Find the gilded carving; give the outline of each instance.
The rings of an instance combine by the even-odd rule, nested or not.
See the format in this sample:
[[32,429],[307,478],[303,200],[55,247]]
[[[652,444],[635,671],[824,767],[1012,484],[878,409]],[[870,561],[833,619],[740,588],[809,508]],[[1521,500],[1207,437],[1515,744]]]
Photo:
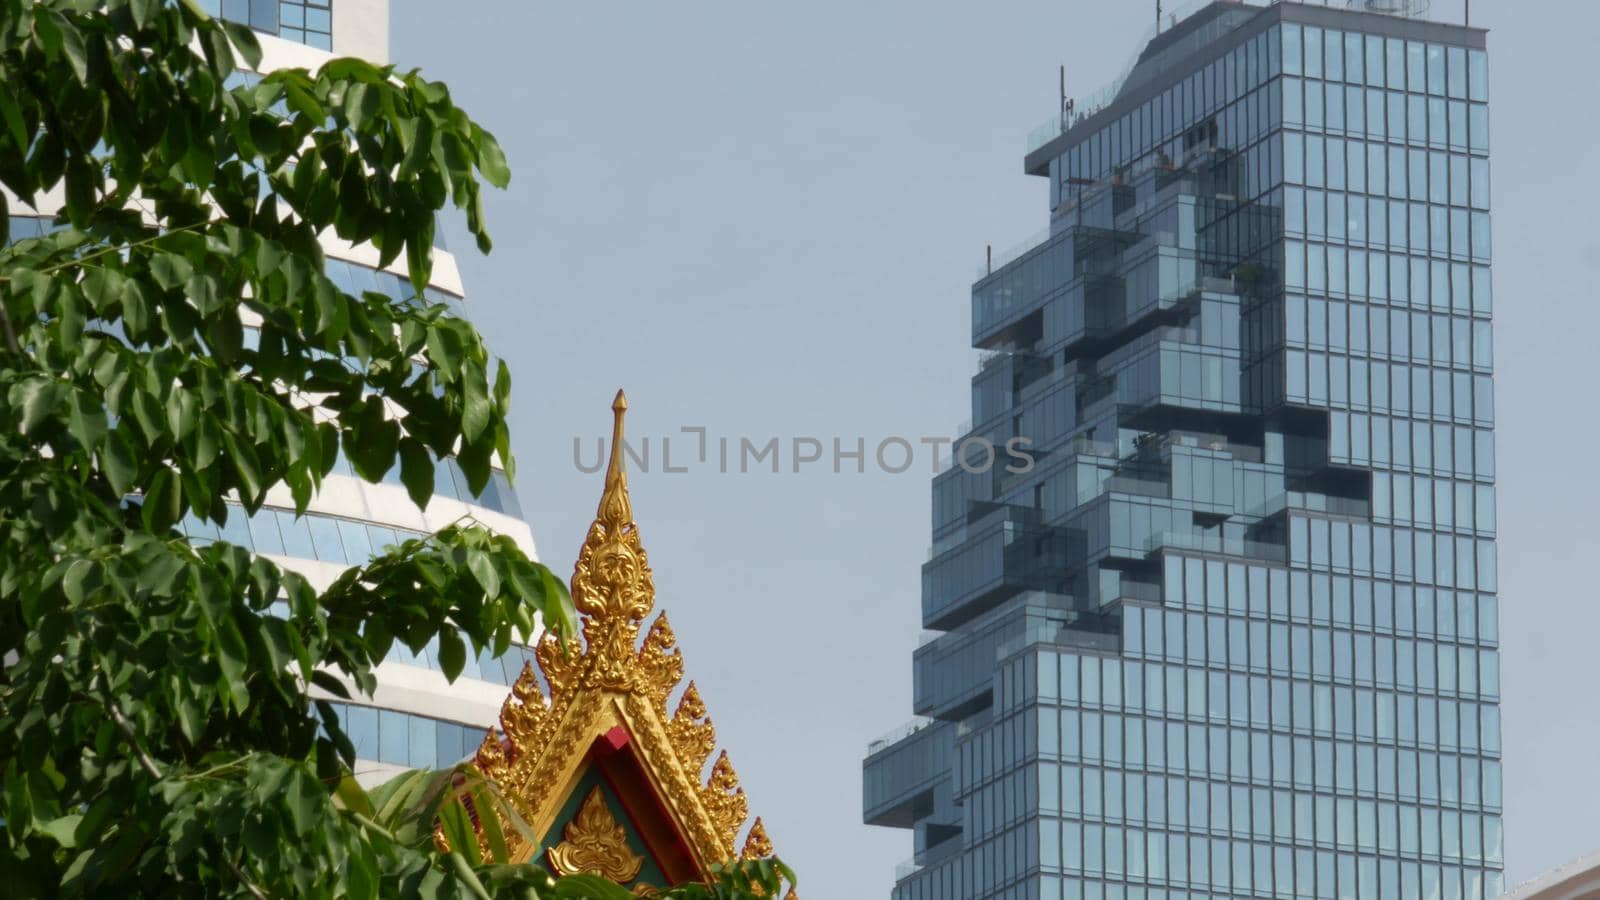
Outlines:
[[664,612],[657,616],[647,634],[639,654],[636,670],[637,687],[640,692],[653,698],[664,710],[667,697],[682,679],[684,674],[684,664],[681,656],[676,649],[676,639]]
[[767,834],[761,819],[757,817],[748,833],[744,847],[740,854],[740,858],[747,861],[771,857],[774,853],[773,846]]
[[[647,773],[703,879],[709,877],[713,866],[736,859],[734,843],[748,816],[748,802],[726,753],[720,754],[703,784],[701,777],[715,744],[715,731],[697,687],[689,682],[670,717],[666,703],[684,677],[684,663],[666,614],[658,615],[641,641],[640,626],[656,605],[653,577],[632,511],[623,463],[622,438],[626,399],[620,390],[614,403],[614,432],[603,494],[574,569],[570,591],[582,619],[582,638],[572,638],[565,647],[547,633],[535,647],[539,673],[526,665],[500,710],[500,736],[491,730],[474,758],[474,766],[496,782],[536,835],[548,835],[595,741],[619,724],[628,733],[630,750]],[[545,858],[556,872],[594,871],[619,884],[634,879],[644,862],[626,846],[626,836],[595,789]],[[738,859],[765,858],[773,853],[764,826],[757,819]],[[527,861],[536,850],[515,829],[504,829],[513,860]],[[635,893],[648,894],[654,889],[636,885]],[[442,832],[436,829],[435,840],[444,847]]]
[[550,848],[546,855],[553,872],[562,875],[585,873],[594,874],[619,884],[625,884],[633,880],[642,868],[645,858],[633,852],[628,845],[627,832],[612,816],[599,787],[594,787],[574,817],[564,829],[562,842]]
[[719,756],[702,791],[703,804],[710,815],[721,846],[725,849],[726,858],[732,858],[734,841],[740,828],[748,815],[748,802],[727,754],[724,750]]
[[679,758],[686,768],[696,772],[701,771],[715,748],[715,730],[695,684],[691,681],[680,699],[676,712],[666,726],[668,735]]

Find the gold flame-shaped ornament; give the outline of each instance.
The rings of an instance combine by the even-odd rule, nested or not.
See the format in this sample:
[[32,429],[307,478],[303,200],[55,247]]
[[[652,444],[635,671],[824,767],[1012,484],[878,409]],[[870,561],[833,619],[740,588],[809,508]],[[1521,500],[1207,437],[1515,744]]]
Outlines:
[[[557,872],[592,872],[624,886],[637,876],[646,860],[633,852],[597,788],[590,793],[557,842],[553,840],[557,816],[593,763],[591,749],[603,744],[622,747],[644,772],[652,806],[664,810],[690,867],[676,873],[662,869],[670,884],[709,880],[717,865],[772,856],[772,843],[759,819],[750,829],[741,852],[734,849],[749,812],[745,795],[726,751],[703,779],[716,744],[715,731],[700,693],[692,682],[682,691],[675,713],[668,714],[668,702],[684,678],[684,662],[665,614],[658,615],[640,642],[640,627],[656,605],[653,577],[633,514],[624,465],[623,434],[627,397],[619,390],[613,404],[613,433],[603,493],[574,568],[570,591],[581,620],[582,641],[573,637],[565,647],[547,632],[536,646],[539,674],[526,664],[501,709],[499,729],[487,732],[473,764],[496,783],[537,839],[537,845],[522,838],[520,828],[503,828],[513,860],[528,861],[545,846],[544,857]],[[435,829],[435,842],[447,848],[442,830]],[[488,841],[480,832],[479,845],[487,852]]]
[[595,787],[586,798],[575,817],[565,828],[562,842],[550,848],[546,855],[552,869],[559,875],[590,873],[620,884],[627,884],[638,875],[644,864],[644,857],[633,852],[629,846],[627,832],[612,816],[600,788]]

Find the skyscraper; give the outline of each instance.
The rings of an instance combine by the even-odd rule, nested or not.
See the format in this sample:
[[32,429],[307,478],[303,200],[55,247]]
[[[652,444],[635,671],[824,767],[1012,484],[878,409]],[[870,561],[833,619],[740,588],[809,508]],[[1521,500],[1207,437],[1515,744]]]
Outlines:
[[[933,549],[923,571],[923,643],[913,656],[915,722],[870,748],[864,767],[865,821],[914,829],[915,857],[898,871],[895,898],[1191,898],[1195,897],[1482,898],[1502,891],[1493,425],[1486,33],[1418,18],[1407,2],[1350,3],[1363,8],[1217,2],[1163,24],[1122,78],[1097,97],[1070,104],[1031,142],[1024,168],[1050,182],[1049,233],[987,267],[972,289],[973,345],[986,353],[972,382],[973,424],[957,463],[933,480]],[[990,465],[983,444],[1031,440],[1032,467]]]
[[[192,541],[226,540],[301,573],[318,589],[325,588],[349,566],[362,564],[388,544],[415,537],[468,517],[516,540],[531,555],[534,541],[504,473],[496,470],[483,493],[474,497],[452,459],[438,469],[434,496],[426,511],[416,508],[400,481],[398,467],[379,484],[367,484],[342,457],[303,517],[296,517],[288,490],[280,486],[256,515],[247,517],[238,505],[222,529],[191,516],[183,525]],[[367,781],[375,781],[402,767],[448,766],[476,750],[487,726],[496,723],[500,704],[531,652],[515,644],[504,658],[469,660],[462,676],[452,685],[442,676],[433,647],[416,656],[398,645],[377,669],[377,696],[340,702],[342,722],[361,756],[355,771]],[[199,5],[214,14],[252,26],[262,46],[262,71],[294,66],[314,69],[335,55],[357,55],[382,63],[387,55],[388,2],[381,0],[204,0]],[[378,291],[403,299],[413,296],[401,262],[389,270],[377,269],[378,251],[345,243],[329,233],[322,237],[327,274],[347,292]],[[463,293],[459,271],[450,252],[437,246],[429,297],[461,309]],[[32,215],[13,215],[7,225],[11,240],[34,236],[51,227],[54,210],[43,209]],[[232,87],[259,77],[257,73],[238,73],[229,81]],[[258,332],[247,326],[245,341],[255,341]]]

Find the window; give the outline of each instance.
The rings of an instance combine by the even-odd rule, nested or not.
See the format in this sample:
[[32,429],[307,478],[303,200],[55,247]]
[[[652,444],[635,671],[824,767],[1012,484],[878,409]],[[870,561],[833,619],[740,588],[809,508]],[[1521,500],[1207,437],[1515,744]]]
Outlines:
[[271,515],[276,519],[283,546],[282,552],[290,556],[308,559],[317,558],[308,518],[297,518],[292,511],[282,510],[264,510],[258,515]]
[[247,25],[253,29],[324,50],[332,50],[331,0],[201,0],[200,6],[209,14]]

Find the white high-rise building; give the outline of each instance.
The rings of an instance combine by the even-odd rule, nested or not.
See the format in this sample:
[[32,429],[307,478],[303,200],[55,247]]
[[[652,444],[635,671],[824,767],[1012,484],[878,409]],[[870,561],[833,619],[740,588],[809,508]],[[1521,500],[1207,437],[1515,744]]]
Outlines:
[[[424,512],[411,502],[396,469],[382,483],[370,484],[356,476],[342,458],[302,517],[296,517],[288,490],[280,485],[256,516],[232,515],[223,529],[191,518],[183,525],[195,542],[219,539],[247,548],[306,576],[318,591],[325,588],[350,566],[363,563],[383,546],[430,532],[467,517],[513,539],[531,556],[535,551],[532,535],[504,473],[497,470],[482,495],[472,497],[452,459],[438,469],[435,495]],[[531,651],[515,644],[502,659],[470,659],[462,675],[452,684],[442,676],[432,647],[415,656],[398,644],[377,670],[379,686],[375,696],[339,702],[342,723],[361,757],[356,771],[365,783],[379,782],[398,769],[446,766],[476,751],[486,728],[496,722],[500,704]],[[359,56],[377,63],[387,62],[389,0],[201,0],[201,6],[214,15],[252,26],[262,46],[262,72],[288,67],[314,69],[335,56]],[[352,247],[329,232],[322,237],[329,277],[350,292],[377,290],[401,298],[411,295],[402,259],[387,270],[377,269],[378,253],[370,247]],[[455,259],[442,245],[436,248],[429,296],[459,308],[465,294]],[[40,197],[37,215],[13,200],[8,236],[15,241],[48,230],[55,208],[50,197]]]

